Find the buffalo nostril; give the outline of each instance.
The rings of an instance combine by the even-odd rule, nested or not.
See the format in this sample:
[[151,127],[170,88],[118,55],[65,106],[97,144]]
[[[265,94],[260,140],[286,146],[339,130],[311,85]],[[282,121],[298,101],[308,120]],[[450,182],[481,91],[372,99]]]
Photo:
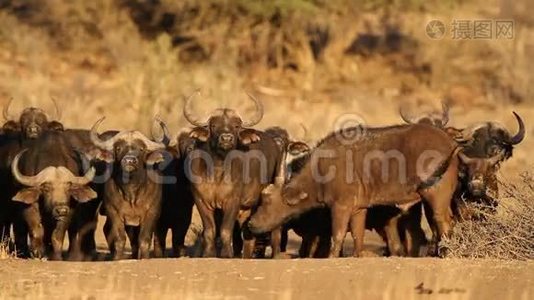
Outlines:
[[234,138],[232,134],[222,134],[220,138],[222,142],[232,142]]
[[125,163],[130,164],[136,164],[137,162],[137,158],[132,157],[128,157],[124,159]]
[[68,214],[69,210],[67,207],[60,207],[55,209],[55,214],[59,216],[64,216]]

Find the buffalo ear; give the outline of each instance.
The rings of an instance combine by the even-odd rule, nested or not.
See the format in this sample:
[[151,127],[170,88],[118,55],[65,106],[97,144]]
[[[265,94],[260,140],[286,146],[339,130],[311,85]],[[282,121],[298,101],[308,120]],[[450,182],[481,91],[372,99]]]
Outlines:
[[261,140],[261,137],[259,136],[257,131],[253,129],[245,129],[239,132],[239,138],[240,142],[244,145],[248,145],[254,143],[255,143]]
[[38,201],[41,193],[40,189],[37,187],[32,187],[28,188],[25,188],[19,191],[12,199],[14,201],[23,203],[28,204],[32,204]]
[[159,152],[151,152],[146,159],[146,164],[149,165],[154,165],[165,161],[165,157],[164,157],[163,153]]
[[309,147],[306,143],[302,142],[291,142],[288,146],[288,152],[292,155],[296,156],[301,154],[310,152],[310,148]]
[[285,203],[291,206],[297,205],[298,204],[304,200],[308,198],[308,194],[305,192],[295,188],[287,187],[289,188],[285,188],[282,195]]
[[63,124],[57,121],[51,121],[50,123],[49,121],[47,128],[51,131],[64,131],[64,127]]
[[94,199],[97,198],[97,193],[91,188],[87,186],[79,185],[73,185],[70,189],[71,196],[77,201],[81,203],[84,203]]
[[84,152],[84,154],[87,158],[87,159],[91,161],[94,160],[98,160],[103,161],[107,163],[112,163],[114,160],[113,152],[112,154],[110,151],[103,150],[96,147],[92,147],[89,151]]
[[7,121],[2,127],[3,131],[8,132],[14,132],[21,131],[21,128],[19,123],[15,121],[9,120],[11,121]]
[[189,135],[190,137],[200,141],[203,142],[204,142],[208,141],[209,137],[209,132],[207,128],[201,127],[195,127],[190,133]]

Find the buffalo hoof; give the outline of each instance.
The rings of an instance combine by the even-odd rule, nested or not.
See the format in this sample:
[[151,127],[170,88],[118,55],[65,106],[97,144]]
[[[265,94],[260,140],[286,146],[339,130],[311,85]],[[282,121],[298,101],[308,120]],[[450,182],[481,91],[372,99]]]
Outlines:
[[39,250],[33,250],[31,253],[31,258],[36,259],[40,259],[44,258],[44,254],[43,252],[45,251]]
[[279,253],[273,256],[272,258],[275,259],[290,259],[291,257],[288,253],[284,252],[283,253]]
[[363,251],[362,251],[358,254],[355,253],[354,257],[365,258],[375,257],[379,257],[380,256],[376,253],[371,251],[365,250]]
[[173,251],[173,257],[178,258],[187,256],[187,250],[185,246],[181,246],[174,250]]
[[220,257],[223,258],[231,258],[235,257],[233,255],[233,250],[231,249],[224,249],[224,247],[221,251]]
[[427,256],[432,257],[437,257],[438,255],[438,246],[435,244],[431,243],[428,245],[427,252]]
[[203,252],[203,257],[206,258],[212,258],[216,257],[216,254],[215,249],[205,249]]

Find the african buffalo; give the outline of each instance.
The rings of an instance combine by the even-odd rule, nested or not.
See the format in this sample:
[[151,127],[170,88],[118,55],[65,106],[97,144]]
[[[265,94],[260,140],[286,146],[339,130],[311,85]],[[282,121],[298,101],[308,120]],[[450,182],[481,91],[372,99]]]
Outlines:
[[149,258],[150,244],[161,209],[162,182],[165,178],[161,177],[160,171],[155,169],[156,164],[163,162],[165,158],[161,151],[166,149],[167,145],[149,139],[138,131],[121,131],[107,141],[100,140],[97,131],[104,118],[94,124],[91,130],[91,138],[93,142],[99,149],[96,153],[96,158],[103,160],[112,165],[111,178],[104,183],[103,202],[103,208],[107,217],[105,229],[106,238],[114,259],[119,260],[123,258],[125,244],[127,234],[131,244],[133,257],[141,259]]
[[265,189],[262,194],[262,204],[249,223],[251,230],[256,233],[268,231],[282,224],[289,219],[317,207],[327,206],[331,209],[333,240],[330,257],[338,257],[349,223],[355,244],[354,255],[360,255],[363,248],[363,238],[367,208],[378,205],[396,205],[405,209],[422,200],[430,204],[438,229],[434,234],[440,237],[449,235],[451,225],[449,210],[452,196],[457,184],[458,164],[457,154],[460,150],[455,142],[443,131],[431,126],[418,124],[376,128],[364,128],[357,141],[345,139],[353,131],[360,132],[361,127],[334,132],[321,141],[312,152],[311,157],[299,174],[295,176],[286,184],[279,181]]
[[89,202],[97,197],[96,192],[88,186],[91,182],[95,174],[95,168],[90,168],[85,174],[84,165],[82,159],[68,144],[60,132],[45,132],[38,140],[35,146],[21,151],[14,159],[12,165],[12,173],[17,182],[23,186],[12,199],[24,205],[22,215],[29,229],[33,257],[42,257],[46,246],[50,242],[52,249],[51,259],[58,260],[62,259],[62,250],[65,235],[68,229],[70,243],[69,258],[79,260],[81,256],[81,242],[86,231],[85,226],[90,226],[95,217],[84,218],[83,204]]
[[[191,152],[186,161],[186,173],[190,180],[196,206],[202,219],[203,227],[203,257],[216,257],[215,239],[217,235],[217,227],[215,213],[218,210],[222,211],[222,221],[218,232],[222,242],[221,257],[233,257],[232,241],[235,223],[240,212],[245,216],[242,220],[247,220],[246,216],[253,208],[257,206],[262,189],[272,182],[281,158],[281,151],[272,137],[266,133],[250,128],[260,122],[263,116],[263,108],[259,101],[250,95],[256,107],[257,115],[251,120],[245,123],[235,110],[225,108],[216,110],[209,118],[207,122],[198,121],[191,113],[188,107],[194,94],[187,98],[184,108],[184,116],[194,127],[189,135],[195,139],[195,150]],[[248,232],[248,226],[243,226],[244,230],[243,234],[245,240],[243,257],[247,258],[251,257],[254,249],[255,239],[253,235]]]
[[[459,156],[461,164],[459,170],[459,182],[453,198],[452,206],[453,216],[458,220],[474,218],[473,212],[469,207],[471,203],[478,203],[494,211],[499,203],[495,200],[498,195],[498,185],[496,173],[501,163],[512,156],[513,147],[523,140],[525,133],[525,127],[523,121],[517,113],[513,113],[519,125],[518,133],[512,136],[502,125],[494,122],[480,123],[464,129],[459,129],[446,126],[448,119],[448,108],[444,105],[442,120],[435,114],[433,119],[427,116],[419,117],[416,121],[405,116],[401,109],[401,116],[406,123],[419,122],[423,124],[429,124],[442,129],[459,143],[463,149]],[[421,208],[414,207],[401,221],[401,229],[408,240],[407,251],[413,256],[418,256],[420,243],[425,240],[423,231],[420,227],[421,215]],[[425,211],[427,215],[431,215],[431,209],[425,204]],[[431,227],[435,226],[430,218],[428,218]],[[435,252],[435,248],[429,252]]]
[[194,150],[195,144],[195,139],[189,137],[189,130],[181,132],[178,136],[176,147],[166,149],[173,157],[170,163],[165,166],[163,173],[165,177],[176,178],[176,182],[167,183],[163,185],[161,214],[156,227],[154,243],[154,252],[156,257],[163,257],[166,246],[166,239],[167,233],[170,229],[172,233],[172,248],[174,257],[186,256],[186,249],[184,245],[185,238],[192,219],[194,201],[189,180],[186,175],[185,170],[185,163],[187,155]]
[[[293,140],[290,136],[287,130],[278,126],[266,128],[265,133],[271,136],[284,154],[282,159],[286,161],[289,155],[296,157],[309,152],[310,150],[309,146],[304,142]],[[270,243],[273,258],[279,257],[282,250],[282,241],[283,239],[287,240],[287,231],[282,230],[286,228],[276,228],[271,233],[269,237],[265,234],[256,237],[256,245],[253,257],[258,258],[265,258],[265,248]]]
[[[51,121],[48,115],[41,109],[32,107],[24,109],[17,120],[9,114],[10,101],[3,109],[3,114],[5,122],[0,130],[0,188],[2,191],[0,198],[0,240],[5,240],[9,239],[9,234],[12,223],[14,228],[16,249],[18,255],[25,257],[30,256],[27,240],[27,227],[24,223],[19,213],[18,205],[10,200],[14,195],[16,187],[10,168],[12,161],[16,154],[24,148],[32,147],[43,132],[50,131],[59,131],[63,130],[63,125],[57,121]],[[61,112],[56,104],[56,118],[60,118]]]
[[[297,217],[293,218],[283,225],[282,236],[282,251],[285,252],[287,241],[287,231],[291,229],[303,239],[299,251],[299,256],[304,258],[308,257],[319,258],[328,258],[331,244],[332,226],[330,209],[326,207],[315,208]],[[402,222],[402,212],[399,208],[392,206],[379,205],[368,208],[367,213],[365,227],[368,230],[375,230],[383,239],[387,245],[387,251],[388,255],[401,256],[406,253],[401,243],[401,238],[398,232],[398,228]],[[292,170],[290,176],[294,176],[299,173],[310,158],[310,155],[303,155],[292,160],[288,165],[288,170]]]

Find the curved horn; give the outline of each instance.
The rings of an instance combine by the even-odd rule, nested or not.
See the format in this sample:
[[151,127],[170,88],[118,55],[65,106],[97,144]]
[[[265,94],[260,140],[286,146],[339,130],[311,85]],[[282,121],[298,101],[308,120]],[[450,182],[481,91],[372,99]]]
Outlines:
[[160,127],[163,133],[163,135],[160,140],[156,140],[155,136],[157,136],[154,131],[154,128],[152,128],[152,136],[153,140],[163,144],[166,146],[169,146],[171,141],[170,132],[165,122],[161,119],[159,115],[155,115],[154,122],[158,124]]
[[288,176],[287,163],[286,164],[287,156],[287,151],[282,151],[282,155],[278,168],[278,172],[275,178],[275,185],[280,187],[283,186]]
[[519,115],[515,112],[513,112],[514,115],[518,123],[519,127],[519,129],[516,135],[514,135],[511,139],[511,144],[514,145],[518,144],[524,139],[525,135],[525,126],[523,121]]
[[256,110],[256,113],[255,117],[247,122],[244,122],[242,126],[245,127],[252,127],[256,125],[262,120],[264,112],[263,106],[259,100],[249,93],[247,93],[250,99],[254,102]]
[[34,187],[39,185],[40,184],[39,180],[38,175],[34,176],[26,176],[21,173],[18,166],[21,156],[28,150],[26,149],[23,150],[17,154],[12,163],[11,168],[12,173],[15,179],[20,183],[25,186]]
[[308,135],[309,135],[308,128],[302,123],[299,124],[303,131],[303,135],[302,139],[303,141],[307,141]]
[[105,119],[105,117],[103,117],[97,121],[92,127],[90,133],[90,137],[93,144],[99,148],[109,151],[113,149],[113,143],[114,145],[116,139],[120,134],[114,135],[116,136],[106,141],[102,141],[99,136],[98,133],[98,129],[101,124]]
[[458,155],[460,159],[463,163],[468,164],[472,163],[475,160],[469,157],[464,153],[461,150],[460,152],[459,150]]
[[57,100],[53,97],[51,97],[51,101],[53,102],[55,109],[55,119],[56,121],[60,121],[62,116],[62,112],[58,105]]
[[79,185],[86,185],[92,182],[96,174],[96,171],[94,167],[91,167],[84,176],[78,177],[80,176],[76,176],[71,173],[72,175],[71,183]]
[[444,128],[449,121],[449,108],[447,104],[443,102],[442,103],[442,125]]
[[183,115],[188,122],[193,125],[197,127],[202,127],[206,125],[206,122],[201,122],[196,119],[193,114],[190,110],[189,105],[192,99],[198,94],[200,94],[200,89],[197,89],[194,93],[184,99]]
[[408,124],[413,124],[412,120],[411,119],[411,118],[406,115],[405,115],[403,107],[401,107],[403,106],[399,107],[399,113],[403,121],[407,123]]
[[162,143],[153,141],[140,132],[136,131],[132,132],[131,131],[132,137],[136,138],[143,141],[146,146],[147,150],[147,151],[151,152],[164,149],[166,148],[166,145]]
[[3,116],[6,122],[12,119],[10,115],[9,114],[9,108],[13,100],[13,98],[10,98],[6,106],[4,106],[3,111]]

